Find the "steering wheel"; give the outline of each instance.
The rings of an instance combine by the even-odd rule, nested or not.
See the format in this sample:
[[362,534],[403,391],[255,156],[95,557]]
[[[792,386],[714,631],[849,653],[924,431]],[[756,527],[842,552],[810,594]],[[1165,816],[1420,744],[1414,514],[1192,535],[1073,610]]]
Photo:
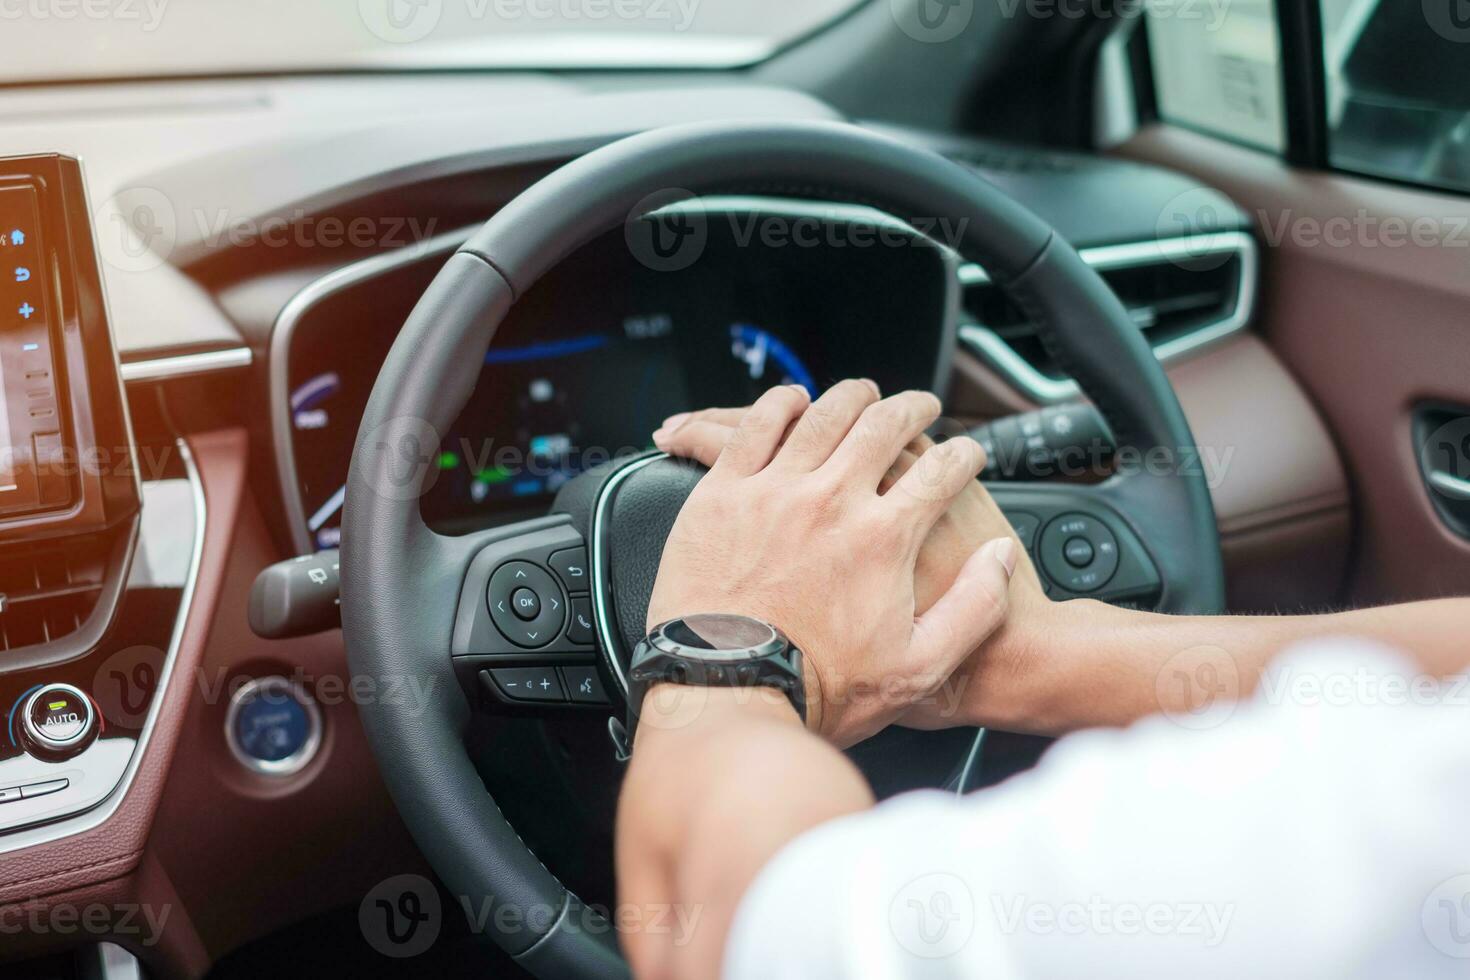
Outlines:
[[[488,792],[463,744],[473,694],[523,700],[494,678],[517,663],[566,682],[565,698],[597,688],[617,714],[623,703],[628,651],[640,635],[663,543],[682,502],[701,475],[697,466],[651,454],[614,462],[568,483],[547,517],[454,538],[428,529],[418,501],[441,434],[448,431],[477,383],[488,345],[513,304],[557,262],[593,238],[635,219],[667,188],[704,194],[740,190],[867,204],[923,227],[922,218],[945,218],[964,232],[960,247],[1023,307],[1050,351],[1105,415],[1120,451],[1183,453],[1193,444],[1187,422],[1160,365],[1112,291],[1047,224],[974,173],[937,155],[844,123],[718,123],[663,128],[620,140],[568,163],[512,200],[446,263],[414,309],[387,357],[362,419],[347,486],[341,553],[341,600],[344,635],[354,679],[366,678],[383,692],[412,679],[428,701],[382,697],[361,706],[360,713],[386,783],[417,843],[450,890],[480,907],[513,907],[517,915],[489,916],[489,935],[531,973],[543,977],[603,977],[627,974],[611,924],[572,895],[521,841]],[[1050,520],[1093,520],[1115,544],[1118,562],[1154,592],[1157,608],[1172,612],[1215,613],[1223,606],[1223,573],[1214,513],[1203,474],[1186,467],[1143,467],[1093,486],[996,488]],[[507,614],[503,601],[521,586],[539,594],[539,609],[530,620]]]

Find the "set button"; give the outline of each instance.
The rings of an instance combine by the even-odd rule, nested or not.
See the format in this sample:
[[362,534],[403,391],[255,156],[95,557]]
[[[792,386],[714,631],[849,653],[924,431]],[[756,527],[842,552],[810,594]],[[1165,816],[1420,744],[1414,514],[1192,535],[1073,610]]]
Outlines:
[[487,591],[487,600],[492,621],[503,636],[518,646],[533,649],[547,646],[560,634],[567,618],[567,599],[561,588],[545,569],[527,561],[509,561],[497,568],[490,578]]

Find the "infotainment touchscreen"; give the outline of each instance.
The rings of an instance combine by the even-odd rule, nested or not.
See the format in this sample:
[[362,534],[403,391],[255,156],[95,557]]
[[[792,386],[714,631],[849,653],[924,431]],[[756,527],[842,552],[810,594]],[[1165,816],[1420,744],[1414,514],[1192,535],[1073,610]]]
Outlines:
[[69,502],[69,482],[58,475],[57,457],[64,452],[52,350],[53,295],[38,189],[29,183],[0,183],[0,407],[0,516],[60,507]]

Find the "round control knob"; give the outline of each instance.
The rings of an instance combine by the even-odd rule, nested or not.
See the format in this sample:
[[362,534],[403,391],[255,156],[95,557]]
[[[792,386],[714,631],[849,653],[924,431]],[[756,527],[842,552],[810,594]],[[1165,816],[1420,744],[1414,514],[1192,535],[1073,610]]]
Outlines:
[[97,733],[98,719],[91,700],[73,685],[57,683],[44,686],[27,699],[21,710],[21,728],[29,749],[35,754],[52,758],[75,755],[88,746]]

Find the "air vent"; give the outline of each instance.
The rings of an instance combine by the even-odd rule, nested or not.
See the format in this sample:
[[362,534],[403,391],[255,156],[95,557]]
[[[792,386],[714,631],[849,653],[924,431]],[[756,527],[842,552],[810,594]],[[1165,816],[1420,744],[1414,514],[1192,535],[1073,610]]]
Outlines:
[[9,651],[55,641],[76,632],[86,621],[96,607],[106,581],[111,544],[106,536],[71,537],[64,541],[7,550],[0,554],[0,651]]
[[[1248,323],[1254,299],[1257,255],[1254,241],[1245,233],[1220,234],[1081,250],[1081,257],[1108,282],[1162,361],[1237,331]],[[963,292],[961,337],[967,346],[1037,402],[1053,402],[1075,397],[1079,389],[1052,362],[1028,317],[974,264],[960,267]]]

